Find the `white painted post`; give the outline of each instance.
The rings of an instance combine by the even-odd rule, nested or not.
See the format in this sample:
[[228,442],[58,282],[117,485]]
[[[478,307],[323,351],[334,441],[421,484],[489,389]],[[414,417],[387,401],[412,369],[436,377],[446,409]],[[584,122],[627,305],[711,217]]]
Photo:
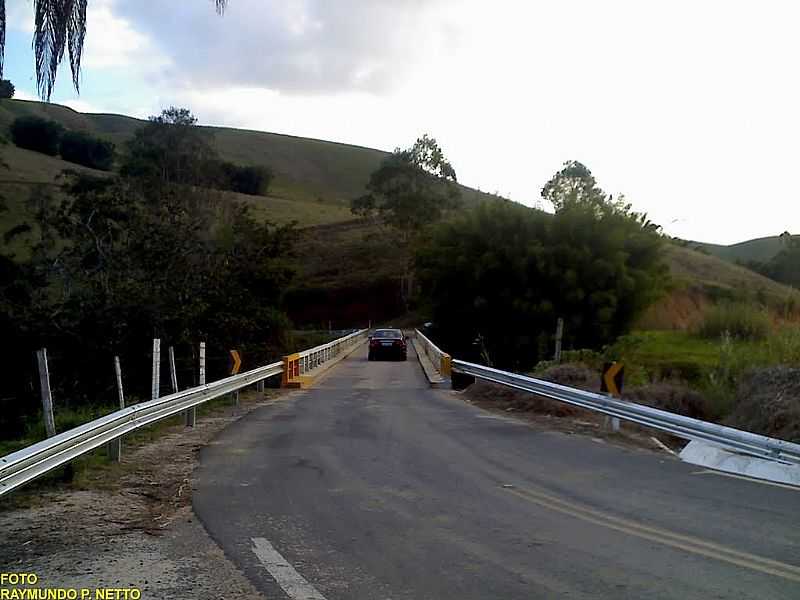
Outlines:
[[175,362],[174,347],[170,346],[168,350],[169,363],[171,383],[173,393],[179,392],[178,387],[176,371]]
[[199,385],[206,385],[206,343],[201,341],[199,351]]
[[47,437],[53,437],[56,433],[54,419],[52,397],[50,385],[46,348],[37,351],[37,357],[39,370],[41,398],[42,402],[44,416],[44,420]]
[[151,399],[157,399],[160,395],[160,339],[154,338],[153,343],[152,366],[152,378]]
[[562,343],[564,322],[563,318],[559,317],[557,321],[557,325],[555,341],[555,354],[554,358],[555,362],[560,363],[561,359],[562,347]]
[[[125,405],[120,360],[118,356],[114,356],[114,363],[119,403],[120,409],[124,409]],[[107,443],[107,451],[109,459],[114,462],[118,462],[121,460],[122,446],[122,437],[120,437]]]

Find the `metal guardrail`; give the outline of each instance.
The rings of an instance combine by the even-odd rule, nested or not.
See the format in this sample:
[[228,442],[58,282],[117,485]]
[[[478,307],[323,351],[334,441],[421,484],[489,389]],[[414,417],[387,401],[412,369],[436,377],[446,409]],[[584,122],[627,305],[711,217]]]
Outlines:
[[[283,362],[277,362],[201,386],[185,390],[153,400],[130,406],[42,441],[0,458],[0,496],[7,493],[76,458],[138,429],[177,414],[198,405],[283,373],[288,357]],[[357,342],[359,336],[363,336],[366,330],[362,330],[347,336],[291,356],[311,357],[307,364],[319,365],[339,354],[347,346]]]
[[428,338],[416,328],[415,332],[418,339],[421,343],[421,347],[434,366],[443,377],[450,377],[451,373],[451,366],[452,360],[451,356],[440,349]]
[[800,444],[793,443],[707,422],[600,394],[581,390],[460,360],[452,360],[453,371],[521,390],[659,430],[683,439],[702,441],[729,450],[771,460],[776,460],[800,465]]

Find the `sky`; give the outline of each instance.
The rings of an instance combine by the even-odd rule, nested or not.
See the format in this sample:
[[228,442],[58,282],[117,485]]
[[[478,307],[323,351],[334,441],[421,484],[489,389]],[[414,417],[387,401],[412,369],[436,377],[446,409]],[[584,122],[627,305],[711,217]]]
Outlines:
[[[52,99],[81,111],[122,113],[143,118],[171,105],[190,107],[202,124],[238,127],[319,138],[388,150],[409,146],[424,132],[437,138],[464,184],[547,209],[540,196],[541,188],[566,160],[579,160],[590,168],[604,191],[624,197],[673,236],[726,244],[800,229],[800,204],[792,173],[797,173],[800,146],[799,5],[791,0],[738,1],[498,0],[230,0],[224,16],[217,15],[210,0],[90,0],[80,94],[75,93],[65,64]],[[34,57],[31,50],[32,4],[29,0],[9,0],[5,77],[12,80],[21,99],[35,99]]]

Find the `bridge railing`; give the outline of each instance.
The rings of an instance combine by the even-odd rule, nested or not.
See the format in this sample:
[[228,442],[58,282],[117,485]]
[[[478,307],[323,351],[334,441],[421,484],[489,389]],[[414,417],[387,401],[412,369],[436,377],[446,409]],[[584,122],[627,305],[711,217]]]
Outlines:
[[0,458],[0,496],[9,492],[67,463],[76,458],[138,429],[175,415],[210,400],[224,396],[278,375],[285,374],[286,365],[297,371],[297,376],[334,358],[364,338],[367,330],[360,330],[339,339],[287,357],[283,360],[217,381],[130,406],[42,441]]
[[452,360],[453,371],[562,402],[666,432],[678,438],[701,441],[730,451],[800,465],[800,444],[785,441],[700,420],[601,394],[577,389],[558,384],[459,360]]
[[451,373],[451,367],[452,359],[450,355],[444,352],[439,348],[428,338],[416,328],[415,333],[422,349],[430,361],[443,377],[450,377]]
[[283,382],[284,386],[299,383],[302,379],[303,375],[317,368],[326,362],[335,358],[354,345],[364,340],[368,334],[368,329],[362,329],[322,345],[284,357],[283,370],[284,375]]

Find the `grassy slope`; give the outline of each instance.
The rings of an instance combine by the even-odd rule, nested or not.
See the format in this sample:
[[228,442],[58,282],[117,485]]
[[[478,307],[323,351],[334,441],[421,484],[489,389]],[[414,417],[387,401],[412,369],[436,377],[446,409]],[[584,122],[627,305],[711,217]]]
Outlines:
[[782,243],[778,235],[769,237],[759,238],[727,246],[700,242],[689,242],[691,246],[700,248],[715,256],[731,262],[739,260],[744,262],[753,261],[766,262],[773,258],[782,248]]
[[[385,156],[385,152],[361,147],[277,134],[221,128],[208,128],[213,131],[218,150],[224,158],[242,164],[268,164],[276,173],[276,180],[269,198],[230,194],[249,203],[257,216],[280,223],[295,221],[304,227],[326,226],[309,230],[301,250],[301,274],[304,284],[328,288],[344,285],[355,286],[371,279],[393,277],[400,271],[404,259],[395,252],[388,240],[372,227],[348,223],[352,218],[347,205],[349,199],[361,192],[371,172]],[[793,293],[787,288],[740,267],[686,248],[669,246],[667,258],[678,285],[675,292],[649,312],[648,319],[658,321],[658,327],[686,327],[709,301],[708,290],[759,291],[776,304]],[[8,143],[0,151],[9,168],[0,168],[0,189],[10,209],[3,218],[4,225],[12,225],[26,215],[25,203],[32,184],[52,184],[63,169],[72,168],[89,171],[58,159],[22,150]],[[63,106],[3,99],[0,103],[0,134],[18,115],[33,114],[58,121],[68,128],[86,131],[113,141],[120,146],[143,122],[139,120],[119,115],[81,114]],[[467,205],[493,196],[464,188],[464,200]]]

